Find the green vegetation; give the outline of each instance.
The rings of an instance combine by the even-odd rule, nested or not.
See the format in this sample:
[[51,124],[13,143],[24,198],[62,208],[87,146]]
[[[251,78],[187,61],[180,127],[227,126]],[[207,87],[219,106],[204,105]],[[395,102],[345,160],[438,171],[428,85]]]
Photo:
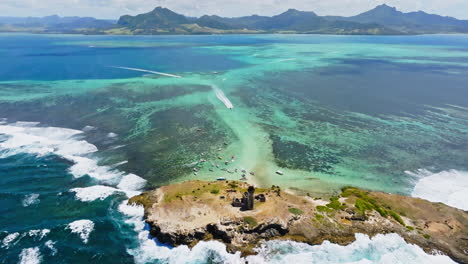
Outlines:
[[423,237],[427,239],[430,239],[432,237],[428,234],[423,234]]
[[318,212],[323,213],[329,213],[333,211],[334,210],[326,206],[317,206],[316,209]]
[[331,202],[326,205],[328,207],[335,210],[341,210],[345,208],[346,206],[340,202],[339,203],[339,198],[337,197],[334,197],[330,198],[330,200]]
[[324,216],[320,214],[315,213],[315,220],[320,222],[321,221],[324,219]]
[[219,192],[219,189],[214,189],[209,192],[212,194],[219,194],[220,190]]
[[401,217],[396,213],[390,210],[387,210],[387,213],[399,223],[404,226],[405,226],[405,224]]
[[358,213],[365,216],[366,211],[376,210],[382,217],[386,217],[390,216],[399,223],[404,226],[406,225],[400,215],[393,211],[384,208],[374,199],[368,196],[368,192],[352,187],[346,187],[342,189],[342,195],[340,196],[347,197],[353,196],[357,197],[355,204]]
[[133,197],[129,199],[128,204],[131,205],[140,205],[146,208],[151,207],[151,205],[155,202],[151,200],[150,197],[149,193],[143,193],[141,194]]
[[406,226],[406,228],[410,231],[416,230],[413,228],[415,227],[410,226]]
[[244,217],[243,220],[246,224],[248,224],[250,228],[252,228],[258,225],[258,224],[255,218],[248,216],[246,217]]
[[297,208],[289,208],[289,210],[288,208],[289,212],[295,215],[302,215],[303,213],[303,211]]

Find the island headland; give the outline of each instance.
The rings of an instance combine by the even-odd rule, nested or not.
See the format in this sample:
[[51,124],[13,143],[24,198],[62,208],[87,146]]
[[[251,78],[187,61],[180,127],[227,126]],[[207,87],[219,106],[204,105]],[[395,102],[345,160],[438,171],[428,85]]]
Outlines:
[[161,242],[172,246],[185,245],[193,247],[200,241],[209,240],[218,240],[226,244],[228,251],[233,252],[240,251],[243,256],[255,254],[254,248],[260,245],[263,241],[275,239],[289,240],[306,243],[313,245],[320,244],[325,240],[342,245],[351,244],[355,239],[355,234],[360,233],[374,236],[378,234],[395,233],[401,236],[409,243],[416,244],[429,253],[442,253],[461,263],[468,263],[468,216],[467,212],[439,203],[433,203],[422,199],[378,192],[367,191],[352,187],[343,188],[340,195],[324,199],[307,195],[301,196],[282,190],[278,185],[267,188],[255,188],[244,182],[222,180],[214,182],[192,181],[165,186],[141,194],[130,199],[128,204],[144,206],[145,220],[150,226],[150,234]]

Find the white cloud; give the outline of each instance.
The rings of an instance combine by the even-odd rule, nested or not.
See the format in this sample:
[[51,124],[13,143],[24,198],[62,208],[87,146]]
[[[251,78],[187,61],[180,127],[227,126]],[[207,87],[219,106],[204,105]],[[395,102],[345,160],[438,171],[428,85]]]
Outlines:
[[383,3],[394,6],[403,11],[413,11],[422,10],[426,12],[452,16],[463,19],[468,19],[468,0],[347,0],[0,0],[0,8],[2,15],[15,16],[41,16],[55,14],[70,16],[74,15],[83,16],[92,16],[100,18],[116,18],[124,14],[136,14],[150,11],[157,6],[164,6],[180,13],[192,16],[199,16],[205,14],[216,14],[224,16],[238,16],[254,14],[267,15],[279,14],[289,8],[312,11],[322,15],[354,15],[372,8]]

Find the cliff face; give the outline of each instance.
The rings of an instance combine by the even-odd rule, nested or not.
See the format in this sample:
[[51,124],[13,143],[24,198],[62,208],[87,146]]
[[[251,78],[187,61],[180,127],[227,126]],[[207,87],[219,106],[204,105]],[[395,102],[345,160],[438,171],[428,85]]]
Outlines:
[[316,245],[326,240],[345,245],[354,241],[356,233],[363,233],[372,236],[379,233],[397,233],[410,243],[417,244],[428,252],[440,251],[458,261],[468,263],[468,218],[466,212],[441,204],[432,203],[421,199],[375,192],[369,192],[354,188],[345,188],[339,197],[332,197],[329,201],[293,195],[274,186],[269,189],[256,189],[255,195],[265,194],[266,202],[255,201],[254,210],[244,211],[231,205],[233,198],[240,198],[249,186],[244,183],[228,181],[214,182],[191,181],[180,184],[165,186],[132,198],[128,203],[144,205],[145,209],[145,217],[151,228],[151,234],[161,242],[176,246],[181,244],[193,246],[201,240],[216,239],[225,242],[230,252],[241,251],[243,255],[254,254],[252,249],[264,240],[277,239],[287,239]]

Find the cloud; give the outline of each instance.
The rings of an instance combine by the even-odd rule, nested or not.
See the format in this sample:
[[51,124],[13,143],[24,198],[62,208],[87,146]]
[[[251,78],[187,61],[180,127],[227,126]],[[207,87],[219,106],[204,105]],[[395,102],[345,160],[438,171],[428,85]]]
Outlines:
[[225,16],[238,16],[255,14],[264,15],[272,15],[280,13],[289,8],[312,11],[322,15],[353,15],[371,9],[377,5],[385,3],[406,12],[422,10],[426,12],[452,16],[463,19],[468,19],[468,0],[341,0],[0,0],[0,9],[3,15],[16,16],[42,16],[54,14],[65,16],[92,16],[100,18],[117,18],[124,14],[136,14],[150,11],[157,6],[164,6],[180,13],[192,16],[199,16],[205,14],[215,14]]

